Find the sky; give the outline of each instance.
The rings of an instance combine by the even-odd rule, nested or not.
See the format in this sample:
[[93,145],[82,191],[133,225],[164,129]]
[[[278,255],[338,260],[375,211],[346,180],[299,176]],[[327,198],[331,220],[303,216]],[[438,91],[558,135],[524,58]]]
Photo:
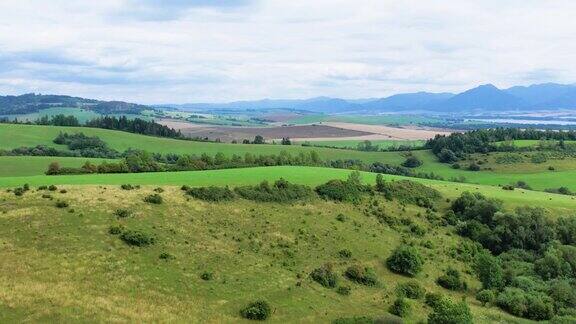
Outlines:
[[146,104],[231,101],[276,98],[290,99],[323,96],[346,98],[364,98],[383,97],[396,93],[421,91],[442,92],[458,92],[481,84],[492,83],[501,88],[547,82],[576,83],[576,0],[335,0],[80,0],[1,0],[0,5],[0,94],[44,93],[63,94],[108,100],[122,100]]

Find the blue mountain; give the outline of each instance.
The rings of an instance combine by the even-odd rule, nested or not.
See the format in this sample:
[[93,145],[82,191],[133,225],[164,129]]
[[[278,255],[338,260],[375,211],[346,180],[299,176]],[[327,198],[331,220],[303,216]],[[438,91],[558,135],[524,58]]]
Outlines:
[[383,98],[362,104],[362,107],[368,110],[388,111],[409,110],[418,110],[435,105],[454,96],[454,94],[448,93],[440,93],[419,92],[415,93],[398,94]]
[[482,111],[509,109],[517,109],[527,107],[527,103],[521,99],[505,92],[490,84],[485,84],[463,92],[443,101],[427,107],[428,109],[455,113],[459,112]]

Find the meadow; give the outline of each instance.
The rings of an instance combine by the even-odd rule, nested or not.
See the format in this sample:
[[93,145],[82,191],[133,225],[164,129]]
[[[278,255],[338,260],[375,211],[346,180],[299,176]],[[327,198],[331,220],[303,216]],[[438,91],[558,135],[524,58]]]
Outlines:
[[48,166],[52,162],[57,161],[61,167],[71,167],[76,168],[81,167],[84,163],[88,161],[95,164],[99,164],[104,161],[111,162],[115,160],[92,158],[60,157],[31,156],[0,156],[0,177],[18,177],[44,174]]
[[[163,204],[154,205],[143,202],[144,197],[158,191],[159,182],[129,192],[116,186],[59,186],[57,191],[32,190],[19,197],[7,192],[0,192],[0,257],[3,261],[0,270],[0,322],[84,322],[88,317],[91,321],[144,322],[168,321],[176,322],[233,323],[244,322],[238,311],[251,301],[264,298],[273,309],[269,323],[297,322],[304,323],[329,322],[340,317],[363,316],[387,316],[387,308],[394,302],[397,284],[417,281],[426,291],[441,293],[455,300],[466,299],[477,322],[528,323],[492,307],[484,307],[473,297],[480,284],[476,278],[468,273],[471,266],[449,254],[463,244],[464,240],[452,234],[448,228],[435,226],[423,217],[424,208],[384,200],[380,197],[367,198],[371,205],[379,205],[396,217],[404,217],[426,231],[417,237],[402,227],[393,229],[370,217],[357,206],[349,203],[335,203],[314,198],[294,204],[260,203],[239,199],[232,202],[211,203],[189,198],[177,187],[162,187]],[[350,288],[350,295],[342,295],[313,281],[309,275],[312,270],[330,262],[337,273],[343,273],[347,267],[358,264],[372,268],[379,284],[372,286],[357,284],[340,276],[339,285]],[[423,270],[413,279],[391,272],[383,262],[402,241],[416,244],[425,261]],[[434,280],[443,273],[447,264],[461,271],[471,290],[464,292],[449,291],[438,286]],[[110,230],[114,227],[140,231],[154,237],[153,244],[146,246],[129,246]],[[407,300],[413,310],[404,318],[408,322],[425,321],[431,309],[421,300]],[[191,176],[179,181],[193,184],[199,177]],[[118,209],[128,210],[129,214],[120,218],[115,214]],[[55,201],[66,201],[66,208],[55,207]],[[351,257],[341,257],[344,248]]]
[[[341,169],[289,166],[280,166],[276,167],[266,167],[201,171],[118,174],[69,175],[53,176],[42,175],[23,177],[0,177],[0,188],[10,188],[21,186],[26,183],[33,186],[50,185],[119,185],[123,184],[146,185],[162,185],[179,186],[186,185],[198,187],[205,186],[227,186],[255,185],[264,180],[273,181],[282,178],[294,183],[315,186],[332,179],[346,179],[352,171]],[[383,175],[385,179],[392,180],[409,179],[430,186],[451,198],[458,197],[463,191],[479,192],[489,197],[505,200],[512,207],[524,205],[536,205],[547,208],[566,211],[576,209],[576,197],[519,189],[510,192],[494,186],[469,184],[389,175]],[[374,183],[377,174],[366,172],[361,172],[362,178],[366,183]]]
[[[380,149],[387,149],[391,147],[405,146],[410,147],[415,149],[423,147],[426,141],[422,140],[370,140],[371,144],[379,146]],[[308,143],[313,146],[326,146],[342,148],[349,148],[356,149],[358,144],[364,142],[364,140],[329,140],[324,141],[310,141],[312,142],[300,141],[294,143],[299,144]]]
[[[103,116],[103,115],[93,111],[81,108],[69,107],[60,107],[56,108],[52,108],[44,109],[40,111],[34,113],[15,115],[0,115],[0,118],[3,117],[9,118],[10,120],[17,119],[20,121],[28,121],[33,122],[45,116],[49,117],[60,115],[73,116],[77,118],[80,123],[84,123],[89,120]],[[151,118],[145,114],[141,115],[112,114],[109,116],[120,116],[137,117],[143,119],[149,120]]]

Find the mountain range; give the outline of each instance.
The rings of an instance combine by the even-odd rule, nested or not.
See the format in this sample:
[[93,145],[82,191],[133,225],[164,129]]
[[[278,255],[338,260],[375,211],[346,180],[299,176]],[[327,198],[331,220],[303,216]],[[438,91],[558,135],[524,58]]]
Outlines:
[[198,103],[161,106],[187,110],[209,110],[286,109],[303,110],[322,113],[370,113],[393,112],[412,112],[463,113],[515,111],[531,111],[565,109],[576,109],[576,85],[569,85],[549,83],[526,86],[517,86],[505,89],[500,89],[491,84],[482,85],[457,94],[449,93],[438,93],[422,92],[398,94],[383,98],[358,99],[350,100],[326,97],[322,97],[300,100],[275,100],[267,99],[255,101],[241,101],[226,103]]

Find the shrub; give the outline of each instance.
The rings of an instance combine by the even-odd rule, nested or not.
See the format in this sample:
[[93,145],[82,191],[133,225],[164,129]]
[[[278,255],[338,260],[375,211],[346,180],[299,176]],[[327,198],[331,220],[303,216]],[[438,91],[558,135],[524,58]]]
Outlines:
[[323,286],[327,288],[332,288],[336,287],[338,279],[337,274],[333,270],[332,264],[325,264],[320,267],[315,269],[310,273],[310,277],[315,281]]
[[370,286],[374,286],[378,285],[378,281],[374,272],[371,268],[359,266],[360,265],[353,265],[349,267],[345,272],[345,276],[350,280],[363,285]]
[[122,233],[124,229],[125,228],[121,225],[113,225],[109,227],[108,232],[109,234],[114,235],[118,235]]
[[406,203],[415,204],[419,206],[428,208],[433,207],[433,202],[441,198],[441,194],[437,190],[413,181],[407,180],[403,180],[399,181],[382,182],[377,188],[378,191],[383,193],[386,198],[390,199],[395,198]]
[[450,290],[459,291],[466,290],[467,286],[466,282],[462,279],[458,270],[451,268],[449,268],[444,275],[440,276],[437,280],[437,284],[445,288]]
[[336,220],[341,221],[339,222],[344,222],[348,220],[348,217],[345,215],[340,213],[340,214],[337,215]]
[[200,276],[201,279],[207,281],[213,280],[214,278],[214,274],[211,272],[203,272]]
[[155,204],[162,204],[163,200],[162,196],[161,196],[158,194],[152,194],[144,198],[144,201],[148,203]]
[[41,185],[43,186],[39,186],[38,189],[39,190],[46,190],[49,188],[45,185]]
[[470,164],[469,165],[467,169],[470,171],[480,171],[480,166],[477,164],[473,162]]
[[121,187],[121,189],[126,190],[133,190],[136,188],[130,184],[122,184]]
[[352,257],[352,252],[348,249],[343,249],[338,252],[338,253],[340,257],[344,259],[348,259]]
[[409,168],[415,168],[420,166],[423,164],[422,161],[415,156],[413,155],[411,155],[407,157],[407,158],[402,164],[402,166]]
[[468,306],[464,301],[457,303],[455,303],[450,300],[446,298],[442,298],[433,308],[433,311],[429,314],[428,321],[429,324],[473,324],[473,319],[472,315]]
[[389,308],[389,312],[400,317],[407,317],[410,313],[411,307],[410,305],[405,299],[401,298],[397,298],[394,302]]
[[117,209],[113,214],[119,218],[126,218],[130,216],[132,212],[126,209]]
[[235,190],[237,194],[246,199],[263,202],[291,202],[302,199],[309,198],[312,194],[312,189],[304,185],[292,184],[283,179],[278,179],[271,187],[267,181],[262,182],[256,186],[251,186],[237,187]]
[[56,191],[57,189],[58,188],[54,185],[50,185],[48,188],[49,191]]
[[324,184],[317,186],[315,190],[322,198],[338,201],[345,201],[354,202],[358,201],[361,197],[363,192],[365,192],[369,190],[367,186],[362,185],[360,181],[360,176],[358,172],[353,172],[346,181],[338,180],[331,180]]
[[167,260],[176,259],[174,258],[176,257],[171,254],[167,252],[163,252],[159,255],[159,259],[163,260]]
[[479,291],[476,295],[476,299],[481,302],[483,306],[485,306],[490,303],[491,303],[495,300],[496,296],[494,292],[494,291],[487,289]]
[[458,161],[458,157],[456,155],[453,151],[449,149],[443,148],[437,155],[439,159],[440,162],[445,163],[453,163]]
[[438,293],[426,293],[425,298],[425,304],[433,308],[435,308],[443,299],[444,298],[442,294]]
[[227,187],[223,187],[209,186],[211,187],[206,187],[190,188],[186,191],[188,195],[190,195],[195,198],[207,201],[217,202],[222,201],[227,201],[233,199],[234,195],[232,191]]
[[145,232],[137,230],[126,230],[121,233],[120,238],[128,245],[141,247],[151,245],[155,243],[155,238],[151,235]]
[[496,302],[499,307],[513,315],[534,320],[547,320],[553,317],[554,313],[554,309],[552,299],[544,294],[539,292],[526,292],[518,288],[514,288],[508,287],[498,295]]
[[422,269],[423,265],[423,260],[417,250],[413,247],[405,245],[401,245],[395,249],[390,257],[386,261],[388,268],[392,271],[400,274],[404,274],[410,276],[414,276],[419,273]]
[[260,300],[249,304],[244,308],[240,311],[240,315],[244,318],[252,320],[265,320],[269,318],[271,314],[271,307],[266,301]]
[[66,189],[62,189],[61,191],[60,189],[60,193],[64,194],[68,192],[67,191]]
[[66,208],[70,205],[67,202],[63,201],[57,201],[55,205],[58,208]]
[[499,259],[493,256],[488,253],[480,253],[477,258],[474,267],[477,274],[479,278],[482,283],[484,289],[498,289],[502,287],[504,280],[504,276],[501,264]]
[[160,187],[158,187],[153,190],[155,192],[160,193],[164,192],[164,189]]
[[413,299],[420,299],[424,297],[426,293],[425,289],[417,282],[415,281],[408,281],[410,282],[402,283],[398,284],[396,288],[396,292],[399,297],[403,297]]
[[350,295],[351,291],[351,287],[347,286],[341,286],[336,289],[336,292],[341,295]]

